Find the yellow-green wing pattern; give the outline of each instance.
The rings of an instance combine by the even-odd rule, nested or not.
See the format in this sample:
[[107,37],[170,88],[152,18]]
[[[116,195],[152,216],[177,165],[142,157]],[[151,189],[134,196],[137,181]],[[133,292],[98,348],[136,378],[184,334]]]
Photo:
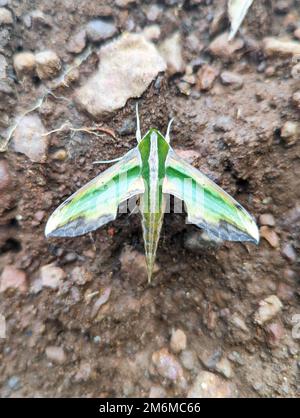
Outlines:
[[219,238],[223,240],[238,241],[251,241],[255,243],[259,243],[259,233],[255,221],[243,207],[210,179],[198,170],[182,159],[171,148],[166,163],[166,174],[163,186],[163,192],[169,194],[173,195],[185,202],[188,218],[188,222],[192,223],[202,228],[213,238]]
[[137,147],[125,154],[119,162],[115,164],[88,183],[71,196],[56,209],[48,220],[45,231],[45,235],[49,237],[72,237],[81,235],[94,230],[111,221],[116,218],[119,204],[128,199],[136,195],[144,193],[144,183],[141,174],[141,165],[140,156]]

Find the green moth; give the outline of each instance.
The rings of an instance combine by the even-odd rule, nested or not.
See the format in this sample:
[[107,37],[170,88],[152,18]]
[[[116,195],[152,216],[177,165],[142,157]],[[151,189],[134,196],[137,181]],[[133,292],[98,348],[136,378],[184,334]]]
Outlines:
[[156,129],[150,129],[142,138],[137,108],[137,128],[136,132],[137,146],[126,154],[115,164],[99,175],[72,195],[56,209],[47,222],[45,233],[46,237],[70,237],[79,236],[94,230],[108,223],[116,218],[119,205],[123,202],[134,197],[139,198],[139,208],[142,218],[143,235],[149,281],[151,280],[160,233],[163,221],[168,195],[172,195],[184,202],[187,214],[187,221],[205,230],[211,238],[234,241],[249,241],[258,244],[259,240],[259,234],[257,226],[254,220],[244,208],[211,180],[176,154],[170,145],[170,128],[172,119],[169,123],[165,137]]

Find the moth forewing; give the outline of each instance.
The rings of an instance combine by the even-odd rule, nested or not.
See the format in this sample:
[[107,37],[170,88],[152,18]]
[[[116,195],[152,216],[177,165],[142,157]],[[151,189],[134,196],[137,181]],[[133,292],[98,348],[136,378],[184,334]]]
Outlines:
[[259,235],[257,226],[253,218],[243,207],[205,175],[182,159],[171,149],[168,156],[166,164],[166,179],[164,185],[163,192],[173,194],[184,201],[186,205],[188,216],[188,222],[192,223],[204,229],[213,236],[219,238],[226,240],[239,241],[248,241],[259,242]]
[[130,197],[144,193],[144,183],[140,174],[141,173],[140,156],[137,147],[125,155],[119,162],[115,164],[85,185],[71,196],[56,209],[50,217],[47,223],[45,231],[46,236],[71,237],[81,235],[94,230],[116,218],[119,204]]

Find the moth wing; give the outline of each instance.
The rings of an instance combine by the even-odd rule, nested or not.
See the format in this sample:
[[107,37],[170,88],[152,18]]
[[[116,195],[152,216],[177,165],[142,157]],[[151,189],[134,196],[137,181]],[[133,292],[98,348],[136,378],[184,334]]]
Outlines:
[[184,201],[188,215],[187,220],[192,223],[204,229],[210,236],[224,240],[237,241],[250,241],[255,243],[259,243],[259,234],[257,226],[251,215],[235,200],[206,176],[178,156],[171,148],[166,161],[166,175],[163,186],[163,192],[169,194],[173,195]]
[[143,180],[140,174],[141,170],[139,150],[135,148],[126,154],[120,161],[109,168],[85,185],[72,195],[57,208],[50,217],[45,228],[45,235],[48,237],[72,237],[81,235],[94,230],[111,221],[116,218],[119,204],[124,201],[134,196],[144,192],[144,185]]

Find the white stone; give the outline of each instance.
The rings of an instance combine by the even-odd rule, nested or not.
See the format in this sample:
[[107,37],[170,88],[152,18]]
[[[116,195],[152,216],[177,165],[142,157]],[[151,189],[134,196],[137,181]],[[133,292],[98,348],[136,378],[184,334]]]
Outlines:
[[29,52],[22,52],[15,54],[13,58],[13,65],[16,72],[18,76],[19,77],[24,74],[30,74],[34,71],[35,67],[35,57],[33,53]]
[[161,54],[166,61],[169,75],[171,75],[184,72],[185,68],[185,64],[182,55],[182,49],[180,33],[176,31],[172,36],[168,38],[163,41],[159,48]]
[[53,289],[57,289],[64,278],[65,277],[65,273],[61,268],[56,266],[53,264],[47,264],[49,265],[42,266],[40,270],[40,275],[42,282],[43,287],[48,287]]
[[92,77],[80,88],[76,91],[75,96],[77,103],[91,115],[96,118],[106,113],[114,111],[123,107],[129,98],[140,97],[158,73],[166,69],[166,65],[153,44],[145,40],[142,34],[124,34],[115,41],[109,43],[101,48],[99,54],[100,61],[99,68],[96,74]]
[[48,359],[54,362],[59,364],[63,364],[66,360],[66,356],[64,351],[62,347],[54,346],[48,346],[46,349],[46,355]]
[[19,118],[18,125],[13,134],[13,146],[15,151],[26,155],[31,161],[36,162],[44,162],[46,158],[46,154],[48,145],[48,141],[47,137],[42,135],[45,133],[45,129],[40,118],[37,114],[30,114]]
[[12,14],[9,10],[4,7],[0,7],[0,25],[9,25],[13,24],[13,18]]
[[180,329],[175,330],[177,331],[173,330],[172,332],[170,344],[171,350],[175,353],[179,353],[184,350],[186,349],[187,343],[187,339],[186,334]]
[[279,313],[283,306],[279,298],[275,295],[272,295],[259,302],[260,307],[259,308],[255,314],[254,318],[257,323],[261,325],[268,321],[274,317]]
[[42,79],[49,79],[54,77],[57,75],[61,68],[61,62],[59,58],[55,52],[51,50],[47,50],[39,53],[35,56],[36,63],[36,67],[37,75]]

